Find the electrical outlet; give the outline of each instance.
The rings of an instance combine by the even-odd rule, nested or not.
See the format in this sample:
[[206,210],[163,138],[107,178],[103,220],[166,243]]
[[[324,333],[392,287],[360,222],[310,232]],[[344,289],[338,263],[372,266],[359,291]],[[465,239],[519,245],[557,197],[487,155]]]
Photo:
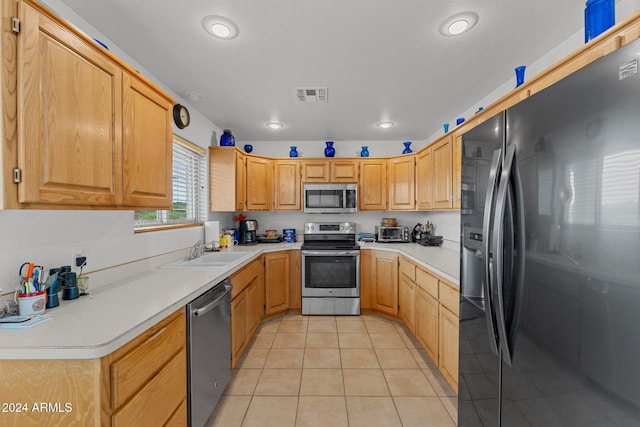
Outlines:
[[86,257],[86,253],[84,247],[80,245],[76,245],[71,247],[71,264],[72,266],[76,266],[76,259],[80,257]]

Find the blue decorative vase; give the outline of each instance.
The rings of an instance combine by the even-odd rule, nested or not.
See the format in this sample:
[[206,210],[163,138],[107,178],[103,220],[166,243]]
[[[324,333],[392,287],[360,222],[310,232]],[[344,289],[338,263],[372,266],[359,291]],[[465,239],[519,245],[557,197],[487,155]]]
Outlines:
[[298,153],[297,148],[296,146],[292,146],[289,148],[291,148],[289,153],[289,157],[298,157]]
[[334,157],[335,153],[335,149],[333,147],[333,141],[326,141],[326,147],[324,150],[325,157]]
[[516,88],[523,84],[524,83],[526,66],[519,66],[515,68],[516,78]]
[[253,146],[250,144],[245,144],[244,147],[243,147],[246,153],[251,153],[253,150]]
[[233,135],[232,134],[231,130],[228,129],[224,129],[222,134],[220,138],[220,146],[235,146],[235,139]]
[[403,143],[405,147],[403,151],[402,150],[402,154],[408,154],[413,152],[410,147],[411,143],[410,141],[405,141],[407,142],[403,142]]
[[360,155],[362,157],[369,157],[369,153],[368,148],[367,146],[362,146],[362,149]]

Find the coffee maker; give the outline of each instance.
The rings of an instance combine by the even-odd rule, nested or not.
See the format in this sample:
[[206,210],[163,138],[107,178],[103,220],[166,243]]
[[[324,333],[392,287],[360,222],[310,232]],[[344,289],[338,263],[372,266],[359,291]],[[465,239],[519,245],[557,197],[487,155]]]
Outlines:
[[258,225],[257,220],[240,220],[239,223],[240,231],[239,244],[252,244],[257,242],[256,236]]

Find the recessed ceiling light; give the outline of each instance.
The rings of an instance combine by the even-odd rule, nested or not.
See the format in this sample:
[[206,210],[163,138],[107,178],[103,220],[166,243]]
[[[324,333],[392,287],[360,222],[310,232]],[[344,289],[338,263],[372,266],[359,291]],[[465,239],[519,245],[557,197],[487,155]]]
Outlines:
[[393,126],[395,124],[392,122],[381,122],[377,123],[377,126],[384,129],[387,129]]
[[470,30],[477,24],[479,18],[476,12],[462,12],[451,16],[442,23],[439,28],[440,33],[446,36],[453,36],[461,34]]
[[238,36],[239,32],[238,26],[233,22],[227,18],[215,15],[211,15],[203,18],[202,25],[207,33],[215,37],[223,39],[232,39]]
[[452,22],[449,26],[448,29],[449,34],[453,35],[457,35],[463,33],[469,26],[469,22],[466,20],[463,19]]
[[270,128],[275,130],[283,128],[283,124],[282,123],[274,122],[270,122],[265,125]]

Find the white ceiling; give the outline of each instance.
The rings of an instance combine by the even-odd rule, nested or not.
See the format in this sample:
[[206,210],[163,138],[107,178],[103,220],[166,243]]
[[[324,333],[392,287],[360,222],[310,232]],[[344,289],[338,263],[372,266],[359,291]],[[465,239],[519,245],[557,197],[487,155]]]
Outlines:
[[[256,0],[192,0],[186,1],[152,0],[61,0],[67,5],[178,94],[185,98],[190,91],[200,94],[203,100],[190,104],[221,128],[230,128],[239,140],[423,140],[442,127],[442,123],[455,121],[455,116],[513,77],[515,66],[530,64],[583,27],[584,0]],[[479,23],[469,32],[457,37],[443,37],[437,28],[449,16],[462,11],[475,11],[479,16]],[[239,25],[240,35],[232,40],[215,39],[204,32],[200,22],[207,15],[223,15]],[[327,86],[328,104],[301,104],[295,100],[293,87]],[[374,126],[378,121],[393,121],[397,125],[385,131]],[[270,121],[282,122],[286,127],[276,132],[264,126]]]

